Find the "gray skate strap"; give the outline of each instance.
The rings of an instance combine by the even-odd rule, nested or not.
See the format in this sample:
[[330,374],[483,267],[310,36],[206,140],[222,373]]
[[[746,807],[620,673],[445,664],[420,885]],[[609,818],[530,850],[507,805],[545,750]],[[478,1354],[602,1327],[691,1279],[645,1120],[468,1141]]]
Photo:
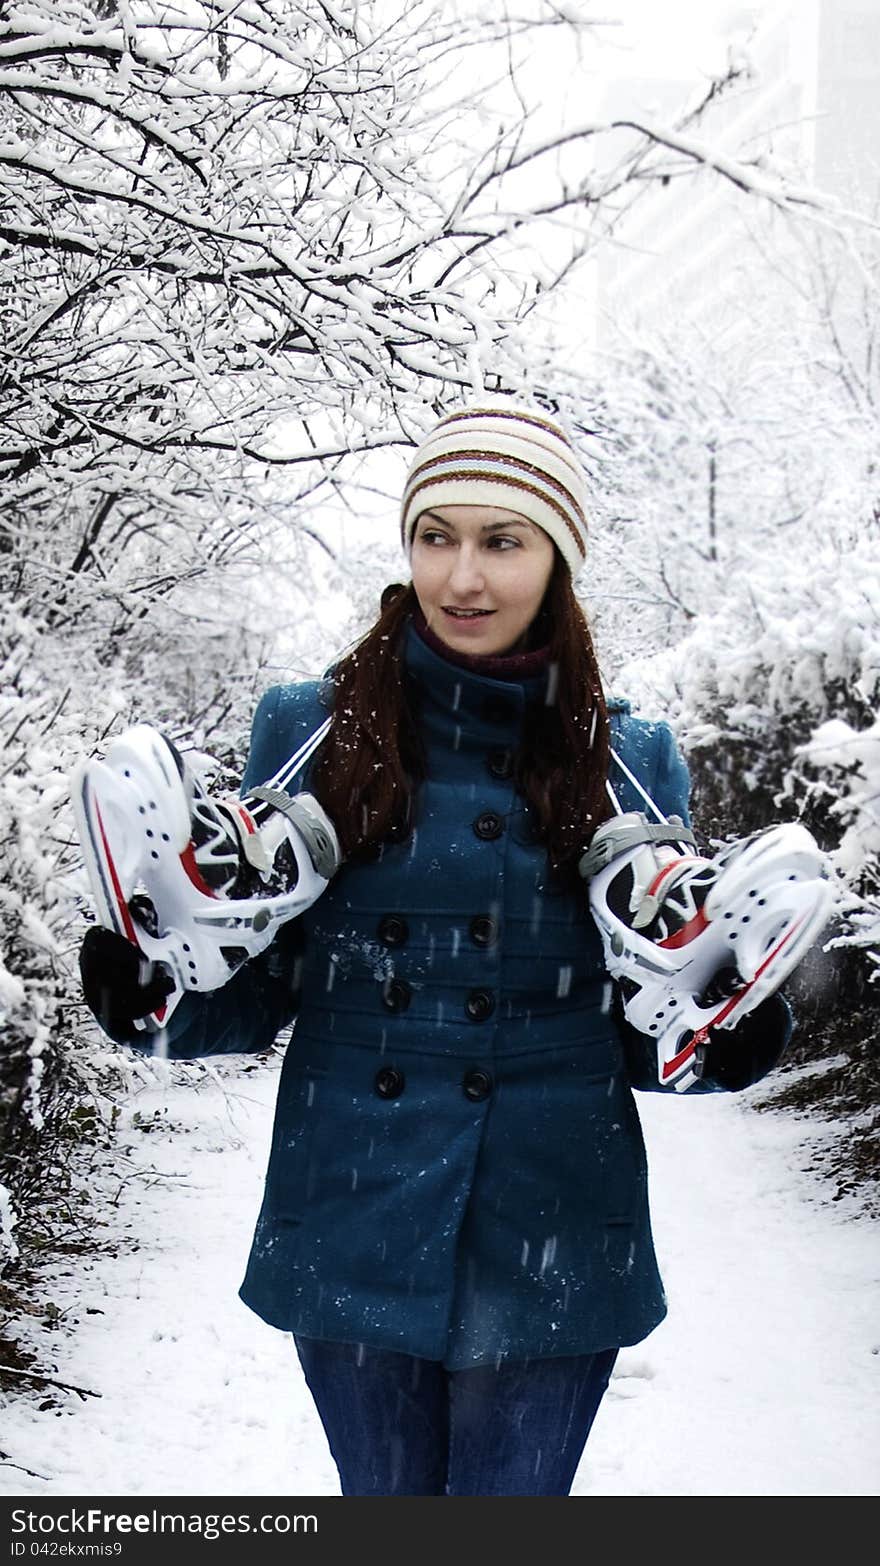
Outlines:
[[579,861],[579,873],[587,880],[604,868],[614,859],[633,848],[645,843],[696,844],[695,834],[683,825],[679,817],[671,816],[666,824],[651,824],[643,817],[629,825],[618,824],[613,832],[606,832],[599,841],[590,846]]
[[266,803],[279,812],[294,819],[289,808],[294,802],[295,796],[290,795],[287,791],[267,785],[259,785],[248,790],[249,795]]
[[292,796],[282,789],[266,785],[254,787],[248,790],[248,796],[264,802],[291,821],[304,841],[316,872],[328,881],[339,867],[339,857],[333,842],[325,827],[309,808],[303,795]]

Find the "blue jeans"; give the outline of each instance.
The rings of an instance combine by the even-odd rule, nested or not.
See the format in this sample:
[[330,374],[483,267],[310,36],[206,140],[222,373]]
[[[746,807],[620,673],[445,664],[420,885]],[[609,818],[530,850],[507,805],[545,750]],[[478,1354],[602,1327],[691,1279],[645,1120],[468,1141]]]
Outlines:
[[585,1356],[529,1359],[449,1371],[440,1362],[358,1344],[328,1342],[293,1336],[297,1352],[339,1472],[343,1496],[395,1495],[506,1496],[567,1495],[618,1352],[616,1348]]

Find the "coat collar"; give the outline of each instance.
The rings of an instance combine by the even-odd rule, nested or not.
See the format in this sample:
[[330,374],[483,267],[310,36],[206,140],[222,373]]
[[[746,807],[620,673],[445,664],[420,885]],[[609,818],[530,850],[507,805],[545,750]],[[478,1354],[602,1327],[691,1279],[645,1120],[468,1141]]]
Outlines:
[[[429,645],[410,620],[404,631],[404,662],[407,673],[420,698],[422,709],[433,708],[436,714],[444,713],[458,725],[489,716],[489,722],[502,721],[507,728],[516,728],[528,708],[543,704],[546,700],[552,671],[546,666],[520,679],[494,677],[451,661],[436,650],[436,638],[431,638],[435,645]],[[609,716],[629,716],[632,704],[624,697],[608,695],[606,699]]]
[[[517,728],[527,708],[545,702],[549,672],[546,668],[522,680],[498,679],[457,666],[427,645],[409,621],[404,628],[403,657],[407,675],[421,706],[425,706],[461,726],[464,714],[470,719],[483,718],[488,710],[491,719],[503,713],[503,725],[512,730]],[[318,698],[325,710],[332,711],[335,693],[331,668],[317,685]],[[606,699],[609,716],[619,718],[631,714],[631,703],[625,698],[609,694]]]
[[494,678],[450,662],[422,639],[410,621],[404,632],[404,663],[422,721],[431,729],[449,728],[479,744],[514,737],[527,710],[544,703],[548,688],[548,669],[542,669],[537,674],[520,680]]

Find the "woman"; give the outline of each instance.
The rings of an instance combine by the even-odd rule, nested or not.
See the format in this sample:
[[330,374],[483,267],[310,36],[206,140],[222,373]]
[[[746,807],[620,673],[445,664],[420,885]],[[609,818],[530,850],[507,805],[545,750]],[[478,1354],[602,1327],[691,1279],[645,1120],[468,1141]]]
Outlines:
[[[664,812],[687,818],[687,774],[667,725],[634,718],[626,701],[605,701],[588,629],[571,587],[586,549],[584,477],[565,433],[545,415],[499,402],[446,416],[418,447],[403,495],[402,530],[413,582],[385,593],[379,621],[324,681],[272,688],[258,704],[243,791],[268,779],[332,711],[335,719],[306,780],[338,831],[345,863],[322,897],[220,991],[182,1000],[167,1030],[173,1056],[261,1050],[296,1016],[281,1078],[265,1194],[241,1296],[264,1320],[292,1334],[346,1494],[567,1495],[619,1347],[640,1342],[666,1314],[650,1231],[644,1149],[631,1088],[657,1089],[654,1043],[626,1026],[615,1003],[577,864],[597,825],[609,816],[610,745]],[[698,1091],[744,1088],[776,1063],[791,1031],[787,1003],[774,995],[732,1032],[711,1041]],[[121,972],[118,937],[111,957],[88,940],[82,962],[86,996],[112,1036],[138,1043],[132,1019],[153,1009],[164,991]],[[624,811],[643,804],[625,773],[610,769]]]

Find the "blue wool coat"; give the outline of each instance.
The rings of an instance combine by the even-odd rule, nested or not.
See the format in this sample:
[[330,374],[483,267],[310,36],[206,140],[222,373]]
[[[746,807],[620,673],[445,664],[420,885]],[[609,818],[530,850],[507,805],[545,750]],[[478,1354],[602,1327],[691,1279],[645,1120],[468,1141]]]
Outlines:
[[[247,964],[221,992],[182,1000],[168,1027],[174,1056],[264,1048],[295,1014],[295,1027],[282,1070],[265,1192],[240,1297],[267,1322],[303,1336],[373,1345],[441,1361],[451,1370],[512,1358],[586,1353],[642,1340],[666,1314],[649,1221],[645,1152],[631,1086],[657,1090],[654,1045],[621,1024],[585,893],[555,888],[511,780],[512,756],[535,704],[545,700],[545,674],[516,684],[475,675],[437,655],[409,626],[404,661],[429,763],[410,839],[386,845],[371,863],[345,865],[313,908],[282,932],[267,956]],[[258,706],[243,791],[271,776],[327,715],[328,685],[311,682],[270,689]],[[613,745],[665,813],[687,817],[688,777],[667,724],[635,718],[624,701],[610,704]],[[643,808],[633,786],[620,775],[614,783],[623,810]]]

